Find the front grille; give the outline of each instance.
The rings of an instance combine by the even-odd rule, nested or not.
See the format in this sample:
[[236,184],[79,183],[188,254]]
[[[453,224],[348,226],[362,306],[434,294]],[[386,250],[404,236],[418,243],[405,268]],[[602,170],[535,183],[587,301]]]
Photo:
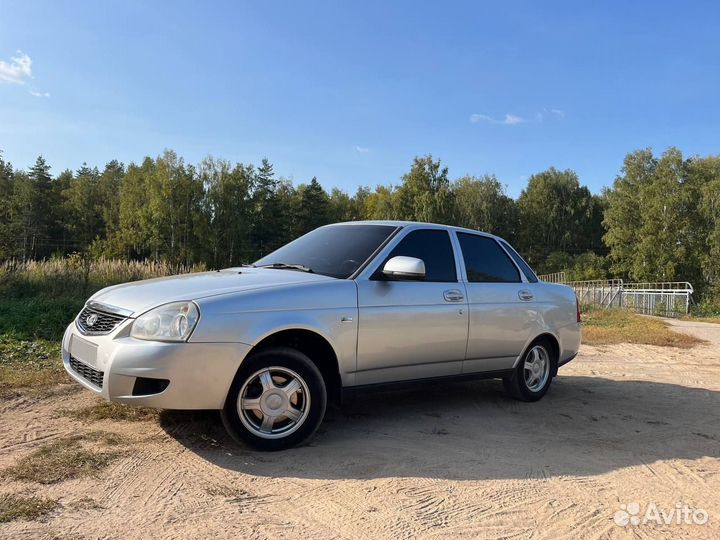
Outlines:
[[104,372],[95,369],[72,356],[70,356],[69,363],[72,369],[79,375],[92,384],[99,388],[102,388]]
[[90,335],[100,335],[109,333],[120,323],[126,318],[120,315],[106,313],[86,306],[77,317],[77,326],[83,334]]

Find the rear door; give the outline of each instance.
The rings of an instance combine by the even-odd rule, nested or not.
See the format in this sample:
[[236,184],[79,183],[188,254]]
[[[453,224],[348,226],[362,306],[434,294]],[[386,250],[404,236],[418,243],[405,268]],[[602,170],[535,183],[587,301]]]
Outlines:
[[[369,278],[358,280],[359,327],[356,384],[367,384],[460,374],[467,344],[468,316],[464,288],[458,277],[459,262],[456,257],[449,232],[445,229],[428,229],[410,230],[371,271]],[[381,273],[385,262],[394,256],[407,256],[423,259],[426,269],[426,279],[417,281],[390,280]]]
[[469,373],[502,370],[512,368],[516,358],[520,355],[536,324],[537,314],[534,303],[534,296],[521,272],[495,238],[471,233],[456,232],[461,251],[468,299],[469,317],[469,332],[466,358],[463,364],[462,373]]

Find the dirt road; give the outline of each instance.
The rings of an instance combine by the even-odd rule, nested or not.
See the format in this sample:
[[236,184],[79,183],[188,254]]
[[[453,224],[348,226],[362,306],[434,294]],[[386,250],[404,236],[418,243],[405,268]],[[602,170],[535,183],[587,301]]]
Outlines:
[[[689,350],[633,345],[583,347],[580,356],[562,370],[546,398],[537,404],[520,403],[504,397],[499,381],[464,383],[404,391],[365,394],[347,411],[331,411],[311,446],[274,454],[256,453],[229,442],[215,414],[163,413],[159,422],[82,422],[53,415],[61,407],[77,408],[95,402],[84,392],[31,402],[16,400],[0,404],[0,469],[48,441],[72,433],[99,429],[124,434],[132,440],[124,455],[97,476],[46,486],[3,480],[0,493],[37,494],[58,499],[63,506],[43,522],[18,521],[0,524],[0,537],[129,538],[262,538],[403,538],[546,537],[571,538],[719,537],[720,529],[720,325],[672,321],[681,330],[711,341]],[[709,513],[708,524],[644,523],[619,527],[613,519],[622,504],[639,503],[641,519],[650,504],[668,512],[683,504]]]

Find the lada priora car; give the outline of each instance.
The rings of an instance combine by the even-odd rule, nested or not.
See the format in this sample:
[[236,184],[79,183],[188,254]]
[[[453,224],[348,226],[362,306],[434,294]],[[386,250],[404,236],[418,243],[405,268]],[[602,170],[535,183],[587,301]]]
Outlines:
[[339,399],[346,392],[380,384],[477,377],[501,378],[508,393],[519,400],[536,401],[545,395],[559,367],[575,358],[580,344],[581,328],[578,304],[573,290],[566,286],[542,282],[518,253],[503,239],[477,231],[435,224],[387,221],[370,221],[334,224],[318,228],[249,265],[217,271],[146,280],[109,287],[93,295],[65,332],[61,354],[67,373],[92,392],[112,402],[166,409],[218,409],[231,436],[263,449],[282,449],[305,442],[320,425],[329,399]]

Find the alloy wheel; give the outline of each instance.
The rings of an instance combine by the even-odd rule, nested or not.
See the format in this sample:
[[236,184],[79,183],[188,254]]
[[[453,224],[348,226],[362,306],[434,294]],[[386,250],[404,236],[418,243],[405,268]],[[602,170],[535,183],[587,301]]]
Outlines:
[[310,393],[306,382],[296,372],[284,367],[274,366],[261,369],[248,378],[243,385],[238,395],[237,408],[240,419],[244,426],[256,436],[267,439],[273,439],[287,436],[298,429],[308,416],[310,409]]
[[533,392],[537,392],[543,388],[548,379],[550,371],[550,358],[546,349],[540,345],[536,345],[526,354],[524,365],[524,375],[525,383],[528,389]]

